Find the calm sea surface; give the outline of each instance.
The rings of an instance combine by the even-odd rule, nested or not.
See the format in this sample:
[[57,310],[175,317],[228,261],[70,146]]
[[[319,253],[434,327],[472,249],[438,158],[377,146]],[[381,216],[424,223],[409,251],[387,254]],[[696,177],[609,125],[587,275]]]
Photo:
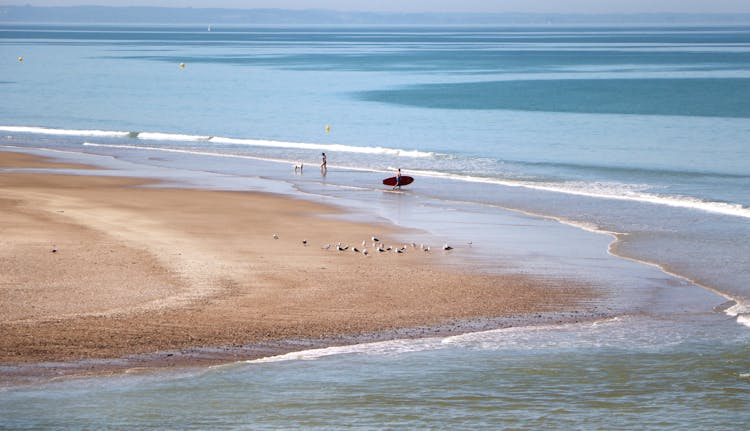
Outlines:
[[[21,150],[109,167],[108,174],[138,174],[211,188],[276,191],[351,207],[354,217],[381,218],[426,231],[419,241],[451,242],[463,256],[490,270],[528,272],[594,283],[606,293],[614,319],[558,326],[507,329],[448,338],[390,342],[303,352],[269,360],[173,374],[128,375],[50,383],[0,390],[0,429],[76,428],[275,429],[304,428],[739,429],[750,417],[750,27],[324,28],[256,27],[98,26],[0,25],[0,150]],[[385,193],[379,181],[399,167],[417,179],[403,194]],[[329,172],[323,177],[317,167],[321,152],[328,154]],[[290,166],[305,162],[305,173],[295,175]]]

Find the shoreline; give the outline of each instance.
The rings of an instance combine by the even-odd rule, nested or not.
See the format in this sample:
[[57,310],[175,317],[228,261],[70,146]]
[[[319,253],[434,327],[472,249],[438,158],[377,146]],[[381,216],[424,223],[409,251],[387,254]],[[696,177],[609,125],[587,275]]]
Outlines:
[[297,352],[340,346],[347,346],[401,340],[456,336],[464,334],[523,327],[572,324],[604,320],[615,316],[601,312],[573,312],[550,312],[525,315],[443,322],[438,325],[392,329],[378,332],[359,334],[342,334],[328,338],[292,338],[264,341],[257,341],[241,346],[215,346],[193,347],[127,355],[121,357],[100,359],[82,358],[56,362],[30,362],[0,363],[0,388],[43,383],[65,379],[139,373],[146,374],[200,369],[210,367],[225,366]]
[[[425,253],[407,248],[405,254],[371,252],[370,256],[320,247],[326,244],[354,244],[378,234],[384,241],[407,234],[396,226],[346,221],[334,206],[263,193],[161,188],[152,180],[0,171],[0,220],[8,227],[2,238],[0,287],[3,291],[1,327],[4,335],[0,352],[0,383],[77,375],[124,372],[133,368],[155,369],[212,365],[281,354],[304,348],[440,335],[449,335],[503,327],[601,318],[596,288],[571,281],[545,279],[524,274],[486,274],[460,262],[461,257],[441,252]],[[0,168],[42,167],[52,169],[69,167],[37,156],[0,151]]]

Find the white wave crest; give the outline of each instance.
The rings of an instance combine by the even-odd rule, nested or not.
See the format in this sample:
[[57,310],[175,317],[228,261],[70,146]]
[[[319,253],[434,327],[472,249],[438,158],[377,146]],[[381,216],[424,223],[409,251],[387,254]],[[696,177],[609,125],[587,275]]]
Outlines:
[[266,147],[329,151],[368,154],[380,154],[385,155],[416,158],[425,157],[434,157],[437,153],[380,147],[363,147],[338,144],[308,143],[250,139],[243,139],[219,137],[213,137],[208,140],[213,143]]
[[59,129],[40,127],[14,126],[0,126],[0,131],[16,133],[29,133],[53,135],[78,136],[114,137],[135,138],[140,140],[197,142],[204,141],[221,144],[253,146],[260,147],[299,149],[368,154],[379,154],[393,156],[413,158],[436,157],[436,153],[423,151],[381,147],[365,147],[337,144],[293,142],[256,139],[246,139],[159,132],[135,132],[68,129]]
[[131,132],[117,131],[89,130],[57,129],[38,127],[14,126],[0,126],[0,131],[15,133],[28,133],[52,135],[63,136],[83,136],[106,137],[127,137],[131,135]]
[[299,351],[269,357],[246,361],[244,363],[267,363],[288,361],[315,360],[331,356],[352,354],[385,355],[393,355],[403,353],[430,350],[441,348],[441,339],[435,338],[426,338],[422,339],[401,339],[378,342],[339,346]]
[[147,140],[170,141],[207,141],[211,139],[211,136],[201,136],[197,135],[177,134],[165,133],[153,132],[141,132],[137,134],[137,139]]
[[[750,218],[750,208],[734,203],[703,200],[694,197],[656,194],[646,191],[648,185],[638,185],[615,183],[572,182],[546,183],[451,173],[427,170],[410,170],[412,174],[416,175],[472,182],[496,184],[511,187],[519,187],[550,192],[604,199],[633,201],[658,205],[697,210],[737,217]],[[307,143],[254,139],[246,139],[154,132],[134,132],[91,130],[51,129],[53,128],[18,126],[0,126],[0,131],[19,133],[30,133],[54,135],[135,138],[139,140],[207,142],[229,145],[240,145],[273,148],[302,149],[308,150],[383,155],[414,158],[434,157],[439,158],[448,156],[440,153],[381,147],[363,147],[338,144]]]
[[580,182],[546,183],[488,177],[484,177],[425,170],[414,170],[413,174],[424,176],[480,183],[503,185],[509,187],[519,187],[550,192],[605,199],[633,201],[673,207],[698,210],[737,217],[750,218],[750,209],[740,204],[703,200],[686,196],[670,196],[651,193],[643,191],[648,185],[639,185],[616,183],[592,183]]
[[713,213],[746,218],[750,218],[750,209],[739,204],[704,200],[686,196],[669,196],[645,192],[641,190],[647,186],[616,184],[594,183],[584,183],[573,182],[560,184],[542,185],[529,185],[529,187],[541,190],[591,197],[616,200],[634,201],[680,208],[700,210]]
[[726,308],[723,312],[729,316],[736,318],[736,322],[740,324],[745,326],[750,327],[750,306],[746,303],[742,301],[736,301],[736,303],[730,307]]
[[747,305],[740,301],[736,301],[736,303],[730,307],[723,311],[729,316],[734,317],[745,314],[746,315],[750,315],[750,309]]

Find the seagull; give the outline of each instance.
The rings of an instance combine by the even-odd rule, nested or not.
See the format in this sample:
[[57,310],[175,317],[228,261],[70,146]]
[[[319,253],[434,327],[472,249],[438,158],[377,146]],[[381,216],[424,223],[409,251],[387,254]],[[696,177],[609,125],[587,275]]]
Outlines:
[[56,253],[58,251],[56,247],[57,246],[53,246],[52,250],[51,251],[52,253]]
[[366,255],[367,257],[368,253],[367,249],[363,249],[362,253],[365,257]]
[[279,238],[278,234],[274,233],[273,236],[274,239],[279,239]]
[[331,245],[330,244],[326,244],[326,245],[321,247],[321,248],[326,250],[330,249]]
[[347,246],[342,246],[341,243],[338,243],[337,246],[337,250],[340,251],[344,251],[348,249],[349,248],[348,244]]
[[362,246],[363,248],[366,247],[366,240],[363,240],[362,242]]
[[381,241],[376,237],[373,236],[372,239],[372,241],[377,242]]
[[352,251],[356,253],[360,252],[359,251],[356,247],[352,247]]
[[394,251],[398,254],[400,254],[404,252],[403,249],[395,249]]
[[425,252],[429,252],[430,250],[430,246],[423,246],[423,251]]
[[450,246],[446,243],[445,245],[444,243],[443,250],[448,251],[453,249],[454,248]]
[[303,246],[307,246],[307,241],[308,240],[304,239],[302,241]]
[[377,250],[379,252],[384,252],[387,250],[382,249],[384,248],[378,247]]

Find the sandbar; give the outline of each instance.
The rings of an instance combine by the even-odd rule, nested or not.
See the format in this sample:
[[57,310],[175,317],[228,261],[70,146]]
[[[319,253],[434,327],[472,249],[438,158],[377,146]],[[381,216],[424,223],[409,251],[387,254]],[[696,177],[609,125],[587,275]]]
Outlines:
[[[407,243],[404,253],[374,251],[371,236],[393,247],[401,247],[407,232],[383,222],[358,223],[338,216],[342,210],[326,203],[256,192],[216,191],[166,187],[145,179],[87,175],[59,174],[55,168],[82,168],[27,154],[0,150],[0,381],[148,368],[218,364],[318,346],[471,331],[551,319],[577,319],[593,313],[598,297],[596,288],[569,280],[551,279],[521,273],[487,274],[460,262],[460,254],[434,250],[428,253]],[[46,173],[17,171],[27,167],[51,169]],[[352,252],[365,240],[370,254]],[[351,247],[345,251],[336,251],[338,242]]]

